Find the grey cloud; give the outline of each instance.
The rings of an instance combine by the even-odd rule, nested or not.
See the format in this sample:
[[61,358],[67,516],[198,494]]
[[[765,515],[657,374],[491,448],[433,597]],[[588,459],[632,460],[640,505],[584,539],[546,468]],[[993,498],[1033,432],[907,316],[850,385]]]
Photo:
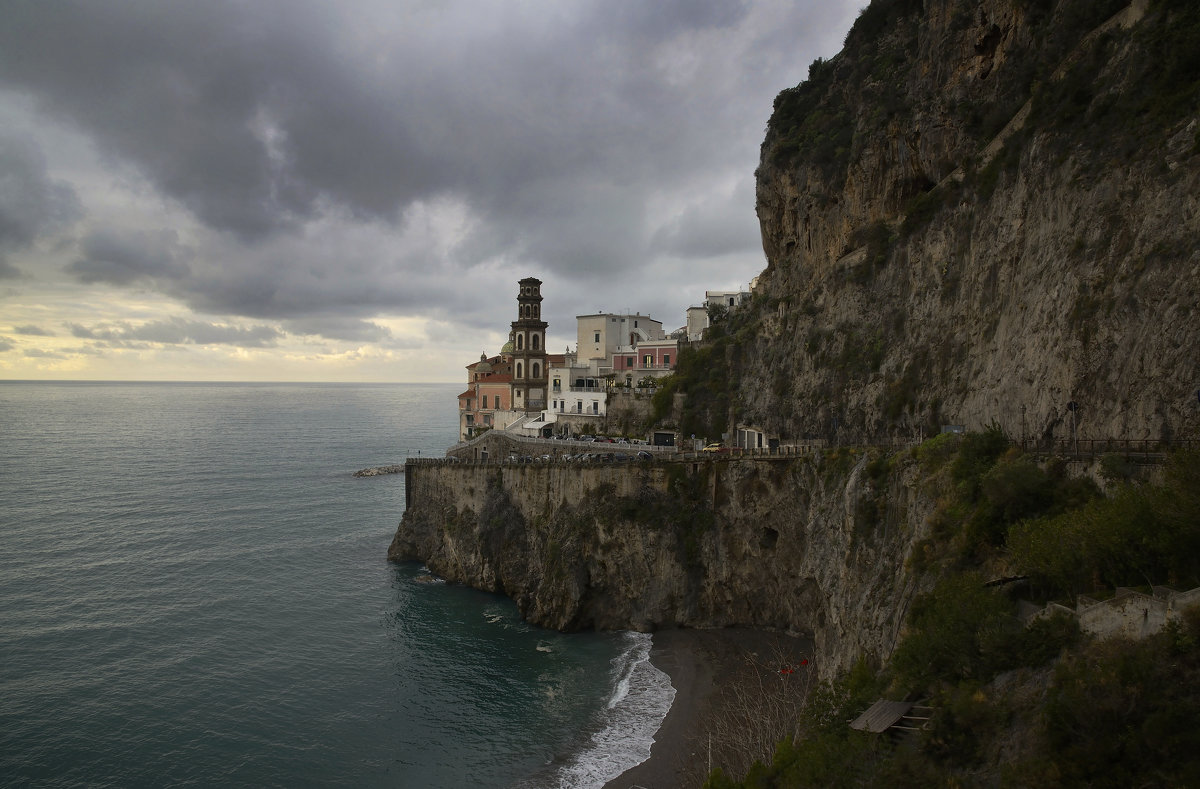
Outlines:
[[68,265],[67,270],[84,283],[101,282],[118,285],[125,285],[143,278],[172,280],[181,278],[189,272],[185,259],[187,252],[179,243],[177,234],[170,230],[118,232],[107,228],[94,231],[83,240],[81,258]]
[[31,358],[60,359],[64,359],[68,358],[65,354],[58,352],[35,348],[28,348],[23,351],[23,356]]
[[747,180],[731,195],[714,195],[698,204],[690,206],[677,217],[657,229],[651,242],[651,247],[654,251],[686,258],[715,257],[762,246],[757,227],[745,223],[739,215],[739,208],[753,201],[753,183]]
[[317,317],[284,322],[284,327],[290,334],[315,335],[334,340],[380,343],[393,339],[392,333],[388,328],[369,321],[342,317]]
[[4,337],[0,337],[0,352],[5,352],[10,350],[15,347],[12,341],[8,338]]
[[205,345],[220,344],[247,347],[264,347],[274,345],[283,335],[279,329],[264,324],[245,328],[177,318],[159,321],[154,321],[135,326],[127,322],[117,322],[88,327],[78,324],[67,324],[72,335],[78,338],[95,340],[121,347],[134,343],[148,342],[153,343],[185,345]]
[[0,138],[0,278],[13,278],[21,273],[5,259],[5,254],[30,246],[40,234],[55,230],[77,219],[82,213],[79,201],[74,191],[68,184],[51,179],[48,175],[46,157],[34,141],[4,133]]
[[[838,43],[859,1],[805,4],[715,0],[597,0],[567,4],[423,3],[212,0],[168,5],[156,0],[61,1],[8,7],[0,33],[0,81],[32,97],[39,110],[80,130],[106,155],[137,168],[159,192],[182,205],[222,238],[184,258],[149,237],[94,245],[69,270],[84,282],[151,285],[209,313],[296,320],[333,313],[361,321],[385,311],[452,316],[473,326],[496,320],[489,289],[512,273],[559,277],[577,290],[618,298],[627,278],[647,279],[653,255],[664,252],[702,260],[741,251],[752,261],[760,254],[752,194],[741,194],[716,221],[701,208],[666,227],[655,227],[652,206],[674,200],[691,202],[699,184],[752,172],[773,96],[801,79],[809,61]],[[420,245],[363,252],[355,234],[378,223],[399,223],[413,208],[443,199],[459,201],[471,218],[462,238],[439,257]],[[342,249],[289,249],[287,240],[332,217],[345,232]]]
[[56,336],[54,332],[42,328],[34,325],[22,325],[13,328],[13,333],[30,336]]

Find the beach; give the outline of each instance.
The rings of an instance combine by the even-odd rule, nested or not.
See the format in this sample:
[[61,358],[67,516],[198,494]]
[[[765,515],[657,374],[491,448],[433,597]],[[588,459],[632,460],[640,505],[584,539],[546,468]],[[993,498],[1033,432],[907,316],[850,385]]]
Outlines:
[[650,758],[607,783],[604,789],[670,789],[701,786],[712,767],[722,766],[733,773],[748,767],[747,752],[767,758],[775,741],[793,725],[805,692],[813,681],[811,641],[801,637],[751,628],[729,628],[705,630],[671,629],[654,633],[650,661],[669,676],[676,691],[675,701],[655,736]]

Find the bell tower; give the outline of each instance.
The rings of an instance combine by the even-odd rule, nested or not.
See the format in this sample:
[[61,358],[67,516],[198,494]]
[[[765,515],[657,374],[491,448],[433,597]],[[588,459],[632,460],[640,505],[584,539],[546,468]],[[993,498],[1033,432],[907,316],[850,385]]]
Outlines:
[[531,277],[519,280],[518,317],[511,325],[513,380],[513,409],[533,413],[539,412],[547,408],[546,397],[548,386],[547,356],[545,347],[547,323],[541,319],[541,280]]

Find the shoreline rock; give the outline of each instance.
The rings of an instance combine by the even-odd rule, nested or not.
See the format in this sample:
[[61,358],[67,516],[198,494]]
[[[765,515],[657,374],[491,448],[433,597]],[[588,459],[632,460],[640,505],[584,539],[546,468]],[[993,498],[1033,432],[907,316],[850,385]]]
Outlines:
[[402,463],[397,465],[391,465],[368,468],[357,471],[352,474],[353,477],[370,477],[404,472],[403,471],[405,467]]

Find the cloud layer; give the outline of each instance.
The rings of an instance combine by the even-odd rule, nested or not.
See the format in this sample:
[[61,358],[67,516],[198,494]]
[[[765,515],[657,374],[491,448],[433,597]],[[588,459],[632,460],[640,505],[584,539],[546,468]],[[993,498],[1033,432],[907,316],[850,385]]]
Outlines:
[[0,29],[0,100],[32,130],[55,128],[81,150],[40,146],[30,135],[0,138],[0,277],[43,268],[32,252],[44,241],[63,278],[75,286],[154,292],[198,314],[287,321],[335,340],[374,342],[397,339],[374,319],[392,315],[446,320],[464,329],[505,328],[518,278],[531,274],[547,280],[547,316],[564,337],[573,335],[573,315],[597,307],[651,311],[672,327],[705,289],[748,281],[763,265],[753,205],[753,168],[774,94],[800,81],[812,59],[835,52],[860,3],[695,0],[498,3],[487,2],[230,0],[165,4],[154,0],[14,4]]

